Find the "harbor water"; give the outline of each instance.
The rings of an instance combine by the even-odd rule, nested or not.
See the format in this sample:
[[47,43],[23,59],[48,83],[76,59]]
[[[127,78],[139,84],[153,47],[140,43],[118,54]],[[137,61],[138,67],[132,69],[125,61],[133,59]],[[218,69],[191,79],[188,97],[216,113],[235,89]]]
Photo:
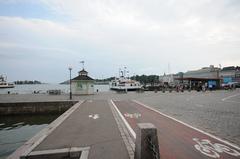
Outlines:
[[[9,94],[7,93],[14,94],[33,94],[34,92],[41,93],[47,93],[48,90],[61,90],[62,93],[69,93],[69,85],[63,84],[28,84],[24,85],[15,85],[15,87],[14,88],[10,88],[0,89],[0,94]],[[94,85],[94,89],[96,93],[98,89],[99,92],[105,92],[109,91],[109,85]]]
[[42,129],[45,127],[59,116],[61,114],[55,114],[53,115],[28,115],[8,116],[0,116],[0,159],[4,159],[12,153],[19,147],[32,137]]

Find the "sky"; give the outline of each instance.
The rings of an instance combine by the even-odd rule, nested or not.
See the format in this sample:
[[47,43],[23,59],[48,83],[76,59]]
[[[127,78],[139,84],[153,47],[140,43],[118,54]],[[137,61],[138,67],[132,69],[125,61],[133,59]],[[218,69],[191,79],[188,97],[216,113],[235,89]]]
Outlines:
[[9,81],[22,80],[39,80],[43,82],[58,83],[69,79],[69,67],[73,67],[72,76],[75,77],[82,68],[80,61],[85,61],[84,67],[88,71],[90,76],[94,78],[105,78],[118,75],[119,68],[127,67],[130,75],[144,75],[184,72],[197,69],[211,65],[220,66],[233,66],[240,65],[240,0],[234,0],[118,0],[25,0],[0,0],[0,74],[7,75]]

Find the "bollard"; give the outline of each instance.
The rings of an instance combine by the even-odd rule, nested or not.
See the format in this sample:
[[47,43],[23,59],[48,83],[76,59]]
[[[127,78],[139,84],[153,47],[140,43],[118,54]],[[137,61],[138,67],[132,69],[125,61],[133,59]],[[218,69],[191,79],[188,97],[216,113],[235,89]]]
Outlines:
[[157,129],[153,124],[149,123],[139,123],[137,127],[136,135],[135,148],[135,152],[134,159],[160,159],[159,147],[158,142]]

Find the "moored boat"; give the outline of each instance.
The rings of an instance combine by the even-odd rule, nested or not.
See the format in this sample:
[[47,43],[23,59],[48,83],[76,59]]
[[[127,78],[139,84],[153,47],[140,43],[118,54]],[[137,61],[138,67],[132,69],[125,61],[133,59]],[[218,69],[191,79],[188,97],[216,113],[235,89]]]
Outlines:
[[5,77],[2,75],[0,75],[0,88],[14,88],[14,84],[10,83],[7,82],[6,77]]
[[126,73],[125,69],[123,73],[123,71],[120,71],[120,77],[118,78],[113,79],[115,80],[110,81],[109,86],[111,90],[124,91],[133,91],[138,90],[142,88],[142,84],[141,86],[140,82],[133,80],[128,77],[126,77]]

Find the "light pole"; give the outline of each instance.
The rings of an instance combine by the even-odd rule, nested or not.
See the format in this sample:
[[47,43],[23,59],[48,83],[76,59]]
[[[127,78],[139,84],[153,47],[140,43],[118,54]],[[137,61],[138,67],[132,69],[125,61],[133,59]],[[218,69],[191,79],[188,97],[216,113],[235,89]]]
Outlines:
[[70,97],[70,100],[72,100],[72,95],[71,82],[71,73],[72,67],[67,68],[69,69],[70,73],[70,95],[69,93]]

